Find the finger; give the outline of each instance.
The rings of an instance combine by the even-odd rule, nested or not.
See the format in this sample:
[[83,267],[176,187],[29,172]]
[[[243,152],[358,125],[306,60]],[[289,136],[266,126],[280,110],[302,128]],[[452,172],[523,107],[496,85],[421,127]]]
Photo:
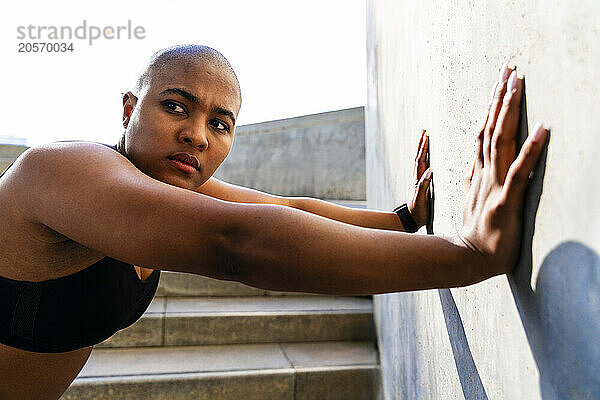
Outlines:
[[465,177],[463,181],[464,187],[467,192],[469,188],[473,179],[474,173],[475,173],[475,169],[477,162],[478,161],[474,160],[470,174],[466,176]]
[[420,139],[418,146],[418,152],[421,147],[424,139],[426,130],[424,129],[422,129],[422,131]]
[[467,177],[466,176],[463,180],[463,187],[465,192],[469,192],[468,191],[471,185],[471,179]]
[[507,83],[507,88],[492,138],[491,149],[491,158],[493,173],[499,183],[503,183],[509,168],[515,157],[516,149],[516,132],[519,121],[522,89],[522,82],[517,76],[516,71],[512,71]]
[[419,142],[417,149],[416,155],[414,160],[413,169],[413,175],[415,183],[417,186],[420,176],[418,169],[418,162],[420,155],[425,133],[425,130],[422,130],[421,136]]
[[419,179],[418,196],[418,201],[422,204],[426,204],[427,198],[427,191],[430,185],[430,184],[432,177],[432,170],[430,166],[423,174],[420,180]]
[[500,111],[506,89],[506,84],[507,78],[512,71],[505,64],[500,74],[500,81],[496,87],[494,96],[486,124],[484,129],[483,148],[484,167],[490,165],[490,160],[491,154],[490,150],[492,137],[495,127],[498,115]]
[[423,130],[422,131],[420,139],[417,150],[417,155],[416,153],[415,161],[417,161],[419,159],[422,152],[423,144],[426,136],[425,132],[427,131]]
[[484,134],[486,125],[489,118],[489,114],[492,106],[495,92],[498,85],[497,81],[492,88],[490,95],[490,99],[487,106],[486,111],[486,116],[480,128],[477,132],[476,141],[476,145],[474,163],[474,170],[471,176],[472,179],[475,170],[481,170],[484,165],[483,148]]
[[545,145],[548,132],[539,121],[535,126],[532,134],[528,136],[517,157],[511,165],[508,171],[503,189],[503,197],[510,206],[517,207],[522,204],[524,192],[529,181],[529,175],[533,170]]
[[417,174],[416,178],[419,180],[427,168],[427,151],[429,143],[429,136],[426,134],[424,134],[424,138],[422,142],[416,162],[417,168]]

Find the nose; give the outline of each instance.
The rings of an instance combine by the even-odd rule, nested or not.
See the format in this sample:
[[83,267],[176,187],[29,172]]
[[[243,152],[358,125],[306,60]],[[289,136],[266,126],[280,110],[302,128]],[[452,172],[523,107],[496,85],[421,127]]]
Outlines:
[[180,131],[178,138],[180,142],[185,143],[199,149],[203,150],[207,149],[209,144],[208,140],[208,136],[206,131],[206,127],[195,125],[187,127]]

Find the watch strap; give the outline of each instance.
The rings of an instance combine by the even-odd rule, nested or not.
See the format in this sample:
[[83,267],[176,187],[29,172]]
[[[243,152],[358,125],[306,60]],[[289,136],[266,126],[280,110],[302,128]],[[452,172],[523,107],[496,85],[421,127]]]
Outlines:
[[418,231],[418,227],[410,212],[406,203],[404,203],[393,210],[398,216],[406,232],[410,233],[414,233]]

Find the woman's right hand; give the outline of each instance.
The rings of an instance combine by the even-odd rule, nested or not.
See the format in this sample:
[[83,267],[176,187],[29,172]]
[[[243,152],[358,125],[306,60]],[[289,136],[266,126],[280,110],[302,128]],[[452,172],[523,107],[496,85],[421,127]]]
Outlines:
[[529,181],[529,175],[535,166],[545,144],[547,133],[540,123],[536,125],[516,156],[516,133],[520,116],[520,107],[522,95],[522,80],[516,77],[516,73],[505,65],[500,73],[500,78],[495,87],[493,99],[488,109],[487,117],[483,127],[478,131],[476,151],[472,173],[468,183],[468,193],[463,215],[463,227],[459,235],[460,239],[474,252],[481,257],[488,273],[499,274],[510,272],[516,264],[519,253],[522,231],[522,213],[525,190]]

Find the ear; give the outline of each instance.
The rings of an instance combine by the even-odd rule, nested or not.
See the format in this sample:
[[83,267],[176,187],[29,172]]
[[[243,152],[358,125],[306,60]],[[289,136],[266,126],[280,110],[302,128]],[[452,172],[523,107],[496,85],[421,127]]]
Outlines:
[[123,100],[123,127],[127,128],[131,115],[135,106],[137,102],[137,97],[133,93],[129,91],[123,95],[122,102]]

